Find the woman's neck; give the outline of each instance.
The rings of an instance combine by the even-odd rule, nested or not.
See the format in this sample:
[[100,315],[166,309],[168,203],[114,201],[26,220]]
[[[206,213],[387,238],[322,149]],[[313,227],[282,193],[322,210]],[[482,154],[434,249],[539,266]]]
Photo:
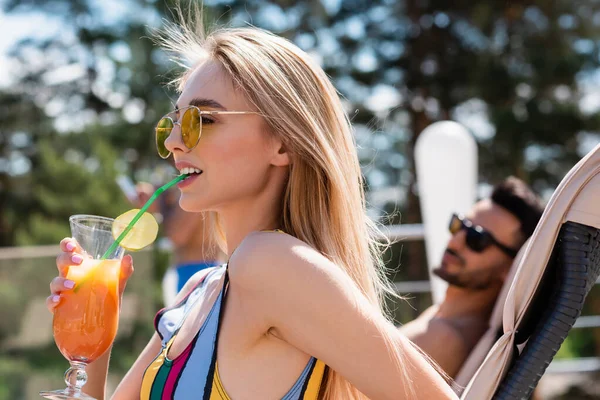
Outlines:
[[229,258],[247,235],[256,231],[271,230],[280,228],[281,202],[279,199],[267,202],[261,201],[254,203],[222,210],[219,214],[223,228],[226,234],[227,253]]
[[255,231],[270,230],[281,228],[280,224],[282,212],[282,207],[285,190],[288,180],[288,172],[286,168],[274,167],[269,172],[268,177],[259,192],[247,197],[223,206],[217,211],[226,236],[227,254],[229,258],[234,251],[248,234]]

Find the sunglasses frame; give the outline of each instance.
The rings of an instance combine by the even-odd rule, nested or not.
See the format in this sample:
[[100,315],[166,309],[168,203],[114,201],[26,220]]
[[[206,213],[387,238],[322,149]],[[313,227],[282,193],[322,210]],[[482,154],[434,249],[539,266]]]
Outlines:
[[[182,128],[180,120],[182,120],[184,115],[191,109],[197,110],[200,117],[203,115],[235,115],[258,114],[257,112],[249,111],[238,111],[202,110],[196,106],[191,105],[170,112],[162,116],[157,123],[155,127],[155,140],[158,154],[161,158],[166,159],[173,153],[170,150],[166,156],[164,156],[160,153],[159,146],[159,130],[168,128],[163,128],[159,127],[160,122],[166,119],[170,120],[172,124],[171,130],[164,140],[166,142],[176,125],[179,125],[181,132]],[[182,141],[186,148],[190,150],[194,149],[197,145],[202,135],[202,122],[200,122],[199,127],[198,137],[193,146],[189,147],[186,143]],[[183,111],[178,121],[174,121],[170,114]],[[165,147],[163,141],[163,147]]]
[[[518,250],[513,249],[501,243],[487,230],[479,225],[476,225],[462,214],[453,213],[450,220],[449,228],[450,234],[456,234],[461,230],[465,230],[467,236],[465,239],[467,246],[472,250],[478,253],[482,252],[491,245],[496,245],[499,249],[512,258],[516,257]],[[484,236],[490,240],[479,249],[476,248],[469,239],[469,234],[471,234],[471,240],[473,240],[473,233],[481,237]],[[453,227],[455,219],[459,221],[461,225],[459,230],[454,230]]]

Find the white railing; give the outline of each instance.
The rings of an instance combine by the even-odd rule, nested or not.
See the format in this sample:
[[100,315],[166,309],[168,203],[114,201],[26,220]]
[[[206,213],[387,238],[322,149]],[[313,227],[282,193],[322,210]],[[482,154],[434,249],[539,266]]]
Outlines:
[[422,224],[404,224],[402,225],[389,225],[382,227],[382,233],[386,236],[388,240],[395,242],[396,241],[414,241],[423,240],[425,236],[424,229]]
[[36,258],[57,256],[60,250],[59,245],[42,245],[40,246],[33,246],[11,247],[0,247],[0,260],[5,260],[25,258]]

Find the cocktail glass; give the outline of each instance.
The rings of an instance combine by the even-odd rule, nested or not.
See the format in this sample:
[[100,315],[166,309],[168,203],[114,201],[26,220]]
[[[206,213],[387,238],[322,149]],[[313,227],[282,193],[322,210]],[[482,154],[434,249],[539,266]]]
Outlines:
[[[83,250],[84,261],[79,265],[73,265],[68,268],[66,278],[75,282],[74,289],[61,293],[61,299],[54,312],[53,331],[56,344],[63,356],[70,362],[71,366],[65,373],[67,388],[55,391],[43,391],[39,394],[46,399],[78,399],[95,400],[81,391],[87,380],[85,366],[94,361],[108,350],[114,341],[118,327],[119,311],[119,287],[120,265],[124,252],[123,248],[112,245],[115,241],[112,234],[113,219],[90,215],[74,215],[69,218],[72,236]],[[115,248],[109,254],[105,254],[111,246]]]

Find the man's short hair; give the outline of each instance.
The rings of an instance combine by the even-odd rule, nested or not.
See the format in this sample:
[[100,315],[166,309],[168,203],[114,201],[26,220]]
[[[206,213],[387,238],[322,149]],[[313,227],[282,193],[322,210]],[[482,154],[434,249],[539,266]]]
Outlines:
[[510,176],[502,182],[494,187],[491,196],[492,202],[505,209],[515,216],[520,222],[520,231],[523,236],[523,242],[529,238],[533,233],[544,211],[544,205],[540,197],[523,181],[513,176]]

